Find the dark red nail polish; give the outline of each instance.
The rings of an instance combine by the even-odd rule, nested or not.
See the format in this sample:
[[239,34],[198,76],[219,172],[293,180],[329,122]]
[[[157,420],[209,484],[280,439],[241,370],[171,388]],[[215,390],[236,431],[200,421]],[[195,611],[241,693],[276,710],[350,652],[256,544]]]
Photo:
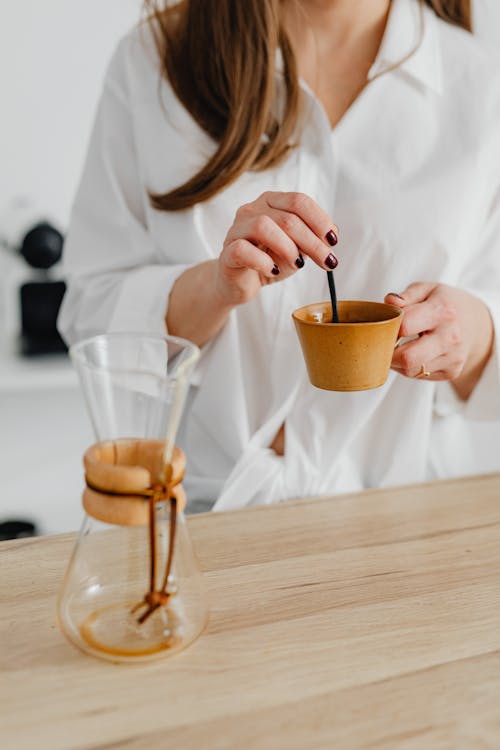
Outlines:
[[303,254],[299,254],[295,262],[296,267],[299,269],[303,268],[305,264],[305,261],[302,255]]
[[404,301],[404,299],[400,294],[392,292],[390,292],[388,296],[393,296]]
[[280,271],[277,265],[275,263],[271,271],[272,274],[275,275],[275,276],[280,274]]
[[329,230],[327,234],[326,235],[326,239],[330,246],[335,246],[338,242],[338,238],[336,234],[333,230]]
[[334,254],[330,253],[325,259],[324,263],[329,269],[334,270],[338,265],[338,260]]

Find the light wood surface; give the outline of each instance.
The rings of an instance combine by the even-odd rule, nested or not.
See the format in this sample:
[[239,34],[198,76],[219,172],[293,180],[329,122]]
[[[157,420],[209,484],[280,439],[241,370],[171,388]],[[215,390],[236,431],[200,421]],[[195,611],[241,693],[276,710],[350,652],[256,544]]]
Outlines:
[[189,524],[212,599],[211,617],[207,632],[183,654],[148,665],[112,665],[84,655],[66,642],[55,625],[55,599],[74,539],[72,535],[0,544],[0,747],[4,750],[31,748],[57,750],[148,750],[152,749],[197,750],[500,750],[500,475],[482,477],[196,517]]

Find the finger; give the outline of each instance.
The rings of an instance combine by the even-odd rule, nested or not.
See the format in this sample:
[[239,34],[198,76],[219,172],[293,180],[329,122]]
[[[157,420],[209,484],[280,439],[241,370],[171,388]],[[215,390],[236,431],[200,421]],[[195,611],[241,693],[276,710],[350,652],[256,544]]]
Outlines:
[[270,209],[270,215],[278,226],[289,236],[301,252],[310,257],[316,262],[322,265],[325,258],[325,245],[301,218],[294,214],[284,211]]
[[399,294],[394,292],[389,292],[391,293],[386,294],[384,298],[384,303],[394,305],[401,308],[405,307],[407,303],[405,299]]
[[430,378],[436,380],[445,380],[452,381],[459,377],[463,371],[464,365],[464,360],[461,358],[457,358],[453,357],[448,354],[445,354],[432,361],[426,366],[427,370],[431,373]]
[[[428,362],[423,363],[417,373],[413,375],[409,375],[402,369],[392,366],[393,370],[406,377],[411,377],[414,379],[434,381],[452,381],[459,377],[463,369],[463,362],[460,360],[453,360],[446,354]],[[430,373],[424,376],[424,371]]]
[[[332,269],[336,267],[338,261],[331,249],[338,243],[339,230],[325,211],[323,211],[313,199],[303,193],[283,192],[268,192],[262,196],[269,208],[289,213],[297,216],[305,223],[321,242],[323,246],[321,254],[316,252],[310,256],[322,267]],[[329,251],[325,256],[324,252],[325,248]]]
[[[304,264],[302,255],[299,255],[295,264],[295,265],[292,269],[288,263],[284,263],[281,258],[276,255],[272,250],[261,245],[257,247],[271,258],[276,267],[279,271],[279,275],[280,279],[285,279],[294,274],[299,268],[303,267],[303,263]],[[300,263],[300,258],[302,258],[302,266]]]
[[269,279],[275,279],[280,273],[279,269],[272,258],[249,241],[244,239],[238,239],[224,246],[221,256],[221,260],[227,269],[237,270],[248,269],[256,271]]
[[429,370],[429,364],[445,354],[443,343],[440,336],[435,334],[426,334],[417,339],[397,347],[394,352],[391,366],[399,372],[407,377],[415,377],[421,372],[423,363],[425,365],[425,369]]
[[271,251],[275,257],[279,259],[278,265],[287,264],[294,272],[299,267],[295,264],[300,253],[299,249],[295,243],[277,223],[268,214],[261,214],[253,217],[243,224],[239,226],[239,232],[242,237],[256,246],[261,246]]
[[410,305],[404,308],[404,314],[400,330],[400,336],[404,337],[413,336],[434,330],[440,326],[450,323],[453,318],[452,310],[448,305],[444,304],[442,299],[437,295],[430,297],[423,302]]
[[427,299],[436,288],[438,284],[430,282],[414,282],[405,288],[402,292],[396,293],[393,292],[389,293],[388,297],[394,298],[394,302],[389,302],[389,304],[394,304],[399,305],[400,302],[405,306],[422,302]]

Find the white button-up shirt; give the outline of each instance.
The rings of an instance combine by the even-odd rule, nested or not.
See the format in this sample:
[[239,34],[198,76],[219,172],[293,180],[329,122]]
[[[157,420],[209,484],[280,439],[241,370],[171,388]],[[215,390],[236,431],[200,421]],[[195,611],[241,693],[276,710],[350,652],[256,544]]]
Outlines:
[[[306,125],[301,142],[284,164],[262,173],[247,173],[211,200],[185,211],[166,213],[151,209],[147,191],[166,192],[193,176],[216,147],[185,110],[166,81],[159,82],[159,64],[148,29],[136,30],[121,42],[108,71],[65,249],[68,289],[60,319],[61,331],[70,342],[104,331],[165,331],[166,302],[175,280],[190,266],[217,257],[237,208],[266,190],[306,192],[331,215],[342,231],[336,280],[340,298],[381,300],[388,291],[398,292],[415,280],[439,281],[469,290],[488,304],[498,333],[500,326],[500,79],[498,62],[481,49],[473,36],[441,20],[415,0],[394,0],[382,44],[370,74],[371,81],[333,131],[321,105],[304,85]],[[309,384],[290,314],[296,307],[328,298],[325,274],[312,261],[286,281],[263,288],[255,300],[234,310],[220,334],[205,348],[193,386],[181,442],[188,455],[188,494],[194,499],[217,499],[218,510],[306,495],[320,495],[500,468],[500,366],[496,350],[468,403],[458,401],[450,384],[407,379],[391,371],[386,385],[371,391],[348,393],[322,392]],[[268,448],[281,424],[286,423],[286,455],[278,457]],[[416,48],[412,55],[395,70],[378,75]]]

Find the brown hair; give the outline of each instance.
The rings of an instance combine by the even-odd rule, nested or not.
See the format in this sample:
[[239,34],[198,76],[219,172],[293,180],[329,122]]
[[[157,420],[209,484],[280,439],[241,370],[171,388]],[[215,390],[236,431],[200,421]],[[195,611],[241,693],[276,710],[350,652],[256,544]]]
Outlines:
[[[299,119],[301,97],[296,63],[290,40],[285,29],[282,0],[179,0],[175,3],[156,0],[145,0],[145,7],[160,56],[162,76],[168,79],[180,101],[196,121],[214,140],[218,145],[213,155],[197,173],[182,185],[165,194],[151,194],[153,208],[164,211],[185,209],[214,196],[248,170],[261,171],[284,160],[289,152]],[[440,17],[471,32],[471,0],[424,0]],[[283,60],[284,93],[277,94],[276,57],[279,49]]]
[[441,18],[445,20],[461,27],[468,31],[472,31],[472,0],[425,0],[426,4]]

